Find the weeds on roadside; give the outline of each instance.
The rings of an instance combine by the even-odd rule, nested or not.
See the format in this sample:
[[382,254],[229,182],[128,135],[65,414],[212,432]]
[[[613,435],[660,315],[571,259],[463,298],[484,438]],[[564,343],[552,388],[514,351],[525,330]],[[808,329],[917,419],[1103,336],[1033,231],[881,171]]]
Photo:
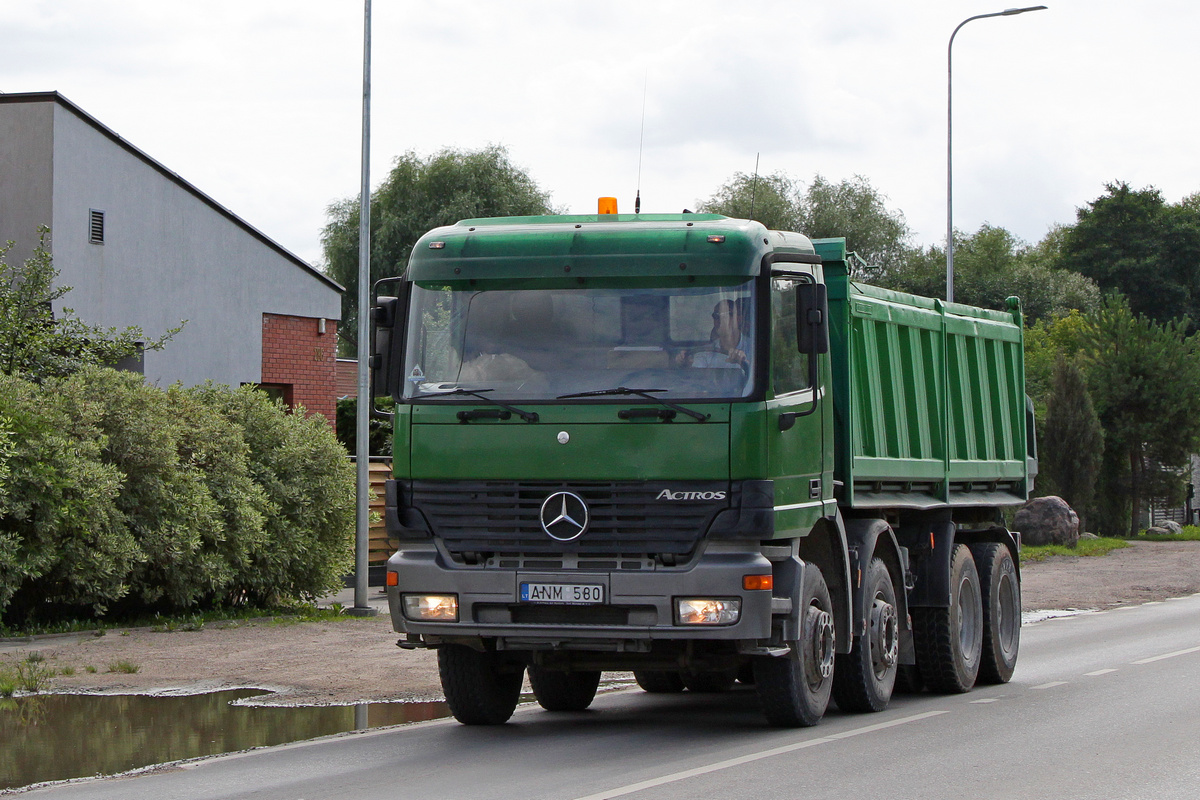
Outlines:
[[88,665],[84,668],[86,673],[90,674],[94,674],[97,672],[97,668],[92,665]]
[[33,651],[14,664],[0,665],[0,698],[10,698],[19,690],[30,693],[37,693],[47,688],[57,672],[45,663],[44,655],[37,651]]
[[134,663],[126,659],[120,659],[108,663],[107,672],[111,673],[134,674],[140,671],[140,665]]
[[59,674],[66,677],[70,677],[75,675],[77,670],[72,666],[66,666],[59,669]]

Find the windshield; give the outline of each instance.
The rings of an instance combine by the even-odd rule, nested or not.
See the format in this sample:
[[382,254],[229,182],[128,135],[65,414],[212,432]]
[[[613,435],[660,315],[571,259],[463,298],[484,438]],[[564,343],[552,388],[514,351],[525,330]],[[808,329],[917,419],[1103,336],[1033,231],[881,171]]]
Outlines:
[[483,281],[453,285],[418,283],[413,286],[405,366],[404,398],[450,392],[456,389],[489,390],[489,398],[528,401],[553,400],[563,395],[625,387],[641,390],[663,390],[657,397],[707,399],[744,397],[752,390],[754,311],[752,278],[705,286],[692,283],[615,288],[572,285],[514,289],[509,282],[488,289]]

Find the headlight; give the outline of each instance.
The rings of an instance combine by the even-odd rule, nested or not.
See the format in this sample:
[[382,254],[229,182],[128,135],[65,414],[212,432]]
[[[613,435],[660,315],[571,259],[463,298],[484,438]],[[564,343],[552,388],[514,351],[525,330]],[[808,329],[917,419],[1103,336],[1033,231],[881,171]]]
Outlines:
[[740,599],[687,598],[677,600],[677,623],[683,625],[729,625],[734,624],[738,621],[740,613]]
[[416,621],[442,621],[457,622],[458,616],[457,595],[434,595],[404,594],[402,598],[404,614],[406,618]]

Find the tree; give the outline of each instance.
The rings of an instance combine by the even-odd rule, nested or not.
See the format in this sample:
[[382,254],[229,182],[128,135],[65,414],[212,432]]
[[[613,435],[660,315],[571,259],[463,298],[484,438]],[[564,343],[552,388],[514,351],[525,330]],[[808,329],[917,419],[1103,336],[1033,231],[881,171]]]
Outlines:
[[812,238],[845,237],[848,250],[856,253],[872,268],[871,275],[887,272],[901,266],[908,254],[910,233],[902,213],[888,208],[884,197],[861,176],[835,183],[817,174],[806,188],[782,171],[760,177],[739,172],[698,207],[700,211],[757,220],[770,229],[801,232]]
[[[1031,247],[1004,228],[985,224],[969,237],[956,232],[955,245],[955,302],[1002,310],[1007,297],[1015,295],[1021,298],[1023,311],[1028,321],[1054,318],[1075,309],[1090,311],[1100,304],[1100,290],[1093,281],[1075,272],[1052,268],[1048,253],[1053,252],[1058,232],[1052,230],[1039,246]],[[932,245],[925,250],[913,252],[904,265],[881,276],[881,283],[885,287],[933,297],[945,297],[945,250]]]
[[886,198],[862,176],[834,183],[817,174],[809,185],[800,204],[799,229],[814,238],[846,237],[848,249],[858,254],[871,268],[865,278],[875,280],[902,266],[909,256],[911,232],[901,211],[887,208]]
[[50,377],[69,375],[88,365],[110,365],[144,350],[160,350],[181,329],[184,323],[156,339],[147,338],[139,327],[133,326],[120,330],[89,325],[76,318],[72,309],[67,308],[61,317],[55,317],[52,304],[70,292],[72,287],[54,285],[59,274],[46,247],[49,229],[42,225],[38,230],[39,241],[30,257],[19,266],[8,264],[7,255],[15,243],[10,240],[0,250],[0,373],[40,381]]
[[1064,498],[1079,514],[1081,528],[1086,529],[1086,522],[1092,503],[1103,452],[1104,435],[1082,372],[1075,361],[1060,353],[1055,364],[1052,387],[1048,399],[1041,447],[1039,451],[1040,468],[1039,487]]
[[756,220],[771,230],[800,231],[801,201],[801,192],[797,183],[784,172],[758,176],[737,172],[708,199],[700,203],[697,208],[704,213],[716,213],[735,218]]
[[1105,450],[1101,473],[1100,528],[1107,534],[1136,533],[1147,498],[1180,494],[1184,485],[1180,476],[1200,441],[1200,341],[1186,336],[1187,319],[1160,323],[1144,315],[1136,315],[1122,296],[1107,297],[1101,308],[1088,317],[1082,354],[1086,365],[1090,393],[1105,434]]
[[1127,297],[1132,312],[1161,322],[1186,316],[1200,321],[1200,201],[1194,196],[1175,205],[1167,204],[1159,190],[1153,187],[1135,190],[1123,182],[1106,185],[1106,193],[1077,211],[1077,223],[1065,231],[1059,265],[1090,277],[1105,291],[1118,291]]
[[[372,285],[381,278],[401,275],[415,241],[430,229],[477,217],[534,215],[552,213],[549,197],[527,173],[511,163],[506,148],[495,145],[476,151],[445,149],[425,159],[411,151],[397,158],[389,175],[372,195],[370,273]],[[338,330],[342,353],[353,355],[357,347],[359,200],[357,196],[332,204],[327,210],[329,221],[321,233],[327,274],[347,288],[342,297],[342,320]]]

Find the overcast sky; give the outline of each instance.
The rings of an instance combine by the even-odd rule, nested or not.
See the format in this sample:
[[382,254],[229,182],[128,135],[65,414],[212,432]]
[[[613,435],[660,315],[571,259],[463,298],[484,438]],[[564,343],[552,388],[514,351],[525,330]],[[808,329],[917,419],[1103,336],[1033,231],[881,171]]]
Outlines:
[[[1003,10],[1007,0],[665,1],[477,0],[473,2],[373,0],[372,186],[378,186],[398,153],[502,144],[564,211],[594,214],[596,196],[616,195],[624,212],[633,211],[645,106],[640,175],[643,210],[676,212],[709,196],[736,171],[786,172],[796,179],[864,177],[906,216],[917,244],[941,243],[946,233],[946,45],[954,26],[969,16]],[[363,4],[360,0],[0,0],[0,92],[56,91],[302,258],[321,265],[320,233],[330,202],[357,195],[360,168]],[[971,22],[954,44],[955,224],[969,232],[990,221],[1033,243],[1116,180],[1159,187],[1171,202],[1200,190],[1196,52],[1200,4],[1167,0],[1045,0],[1049,10]]]

